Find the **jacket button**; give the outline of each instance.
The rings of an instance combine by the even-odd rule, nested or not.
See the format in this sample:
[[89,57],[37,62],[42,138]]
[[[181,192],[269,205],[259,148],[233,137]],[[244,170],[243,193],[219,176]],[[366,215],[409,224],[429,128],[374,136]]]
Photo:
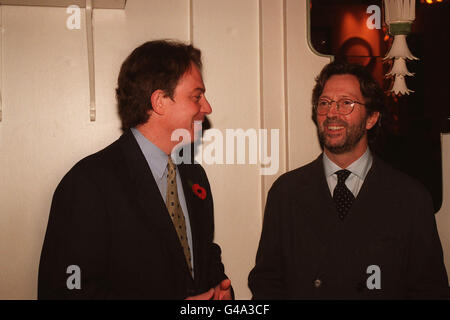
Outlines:
[[315,288],[319,288],[322,284],[322,281],[320,279],[316,279],[314,282],[314,286]]

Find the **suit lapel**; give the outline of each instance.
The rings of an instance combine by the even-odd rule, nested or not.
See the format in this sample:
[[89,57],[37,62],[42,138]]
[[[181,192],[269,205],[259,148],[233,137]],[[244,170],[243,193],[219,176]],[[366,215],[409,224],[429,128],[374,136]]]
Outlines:
[[[370,229],[374,222],[374,217],[372,213],[377,206],[380,200],[379,196],[385,193],[389,193],[390,185],[383,184],[380,179],[385,175],[379,172],[383,172],[383,164],[377,156],[373,154],[373,162],[371,167],[367,174],[359,192],[346,219],[347,225],[353,230],[365,230]],[[373,198],[375,194],[378,198]]]
[[140,207],[138,214],[143,222],[148,224],[150,230],[156,229],[162,242],[167,245],[168,252],[167,261],[173,261],[173,265],[180,268],[185,272],[189,273],[182,248],[166,207],[165,203],[161,196],[159,189],[146,160],[138,144],[131,131],[129,129],[121,138],[122,142],[121,144],[126,166],[128,170],[130,187],[128,191],[130,195],[135,198]]
[[311,165],[308,177],[303,180],[306,186],[300,186],[297,193],[302,196],[295,197],[296,201],[301,202],[293,206],[295,208],[303,208],[301,213],[305,226],[301,228],[308,228],[313,231],[315,235],[322,245],[325,246],[334,238],[339,226],[339,223],[334,203],[326,181],[323,165],[322,156],[321,154]]

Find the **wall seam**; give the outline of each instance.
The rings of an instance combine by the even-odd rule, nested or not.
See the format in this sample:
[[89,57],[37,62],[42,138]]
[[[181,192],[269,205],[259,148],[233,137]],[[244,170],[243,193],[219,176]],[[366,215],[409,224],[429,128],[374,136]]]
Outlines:
[[290,150],[289,145],[289,120],[288,97],[288,90],[287,67],[287,0],[283,0],[283,48],[282,46],[283,54],[283,94],[284,114],[285,130],[284,134],[285,138],[285,166],[286,172],[290,170],[289,151]]
[[193,44],[193,6],[193,0],[188,0],[188,20],[189,18],[188,24],[189,32],[188,36],[188,40],[190,44]]
[[2,122],[3,114],[3,46],[3,32],[4,28],[3,27],[3,7],[0,3],[0,122]]
[[[264,86],[263,82],[264,80],[264,76],[263,45],[263,3],[262,5],[263,0],[259,0],[258,5],[258,21],[259,39],[258,37],[259,45],[259,88],[260,110],[259,114],[260,118],[260,128],[263,129],[265,125],[264,116],[264,99],[263,94]],[[265,187],[266,180],[265,176],[261,174],[261,167],[260,170],[260,190],[261,212],[263,218],[264,212]],[[260,139],[260,144],[259,148],[261,153],[261,136]],[[262,164],[259,165],[262,167]]]

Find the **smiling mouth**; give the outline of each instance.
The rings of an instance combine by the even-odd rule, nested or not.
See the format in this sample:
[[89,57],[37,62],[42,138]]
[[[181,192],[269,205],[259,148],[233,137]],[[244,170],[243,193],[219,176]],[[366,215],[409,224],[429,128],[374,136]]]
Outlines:
[[327,130],[334,131],[340,130],[344,128],[343,126],[328,126],[327,128],[329,129]]

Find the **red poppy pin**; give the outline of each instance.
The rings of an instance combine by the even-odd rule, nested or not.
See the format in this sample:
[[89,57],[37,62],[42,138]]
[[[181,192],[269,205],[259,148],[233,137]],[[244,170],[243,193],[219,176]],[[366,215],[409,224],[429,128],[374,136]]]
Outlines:
[[197,195],[200,199],[204,200],[206,198],[207,194],[205,189],[198,184],[193,184],[192,187],[192,189],[195,195]]

